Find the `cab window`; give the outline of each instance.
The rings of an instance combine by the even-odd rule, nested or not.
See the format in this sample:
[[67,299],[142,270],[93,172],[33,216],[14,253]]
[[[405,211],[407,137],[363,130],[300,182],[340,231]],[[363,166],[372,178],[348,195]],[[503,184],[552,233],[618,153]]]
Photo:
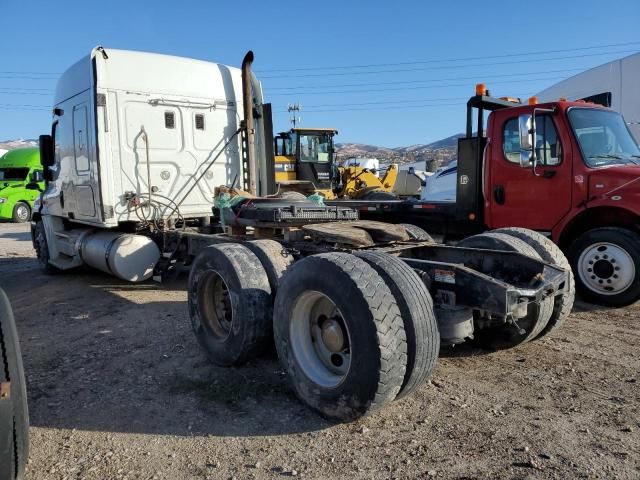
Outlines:
[[284,139],[281,137],[275,137],[274,141],[274,145],[275,155],[280,156],[284,155]]
[[275,155],[286,156],[291,156],[295,154],[296,133],[286,135],[282,135],[275,137]]
[[[539,165],[555,166],[561,163],[562,155],[561,144],[554,124],[552,118],[548,115],[536,116],[536,156]],[[503,134],[503,150],[505,158],[510,162],[519,164],[520,160],[520,147],[518,117],[509,120],[505,123]]]
[[315,135],[300,135],[300,161],[314,163],[325,163],[329,162],[329,156],[331,145],[330,135]]
[[29,170],[28,168],[16,167],[9,167],[5,168],[0,168],[0,180],[15,181],[22,181],[26,179],[28,174]]

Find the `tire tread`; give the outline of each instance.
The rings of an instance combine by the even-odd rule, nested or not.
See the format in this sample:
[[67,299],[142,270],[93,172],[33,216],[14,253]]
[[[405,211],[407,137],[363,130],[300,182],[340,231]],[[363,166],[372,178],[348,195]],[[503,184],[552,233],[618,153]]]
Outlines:
[[[288,319],[285,312],[285,303],[290,297],[289,291],[299,282],[298,276],[315,275],[319,272],[329,275],[346,288],[349,283],[357,290],[367,304],[375,332],[379,356],[379,364],[376,368],[377,383],[375,387],[375,392],[366,405],[361,406],[357,409],[342,406],[335,411],[328,405],[310,405],[328,416],[345,420],[351,420],[378,410],[395,398],[400,390],[404,380],[407,358],[407,342],[402,318],[393,295],[380,275],[362,259],[350,254],[339,252],[332,252],[309,256],[295,263],[283,280],[276,298],[274,313],[274,320],[284,325],[283,330],[288,330]],[[275,328],[276,345],[280,359],[289,370],[288,341],[279,334],[280,328]],[[295,391],[303,401],[307,401],[296,386]]]
[[431,296],[424,283],[416,273],[404,262],[398,258],[382,252],[370,251],[366,251],[355,254],[374,268],[382,277],[394,296],[402,317],[407,341],[407,366],[404,381],[397,398],[401,398],[410,394],[426,382],[435,368],[439,351],[440,339]]
[[560,248],[551,240],[538,232],[519,227],[511,227],[494,230],[495,232],[502,233],[513,236],[523,241],[533,248],[540,256],[544,261],[558,266],[567,270],[569,274],[569,290],[565,295],[557,296],[554,300],[554,305],[553,312],[547,324],[541,332],[539,336],[544,336],[553,333],[565,323],[572,310],[575,297],[575,281],[573,272],[570,263]]
[[[512,251],[520,253],[536,259],[541,259],[540,255],[535,250],[535,249],[522,240],[504,233],[491,231],[468,237],[458,243],[459,246],[475,248],[479,241],[482,246],[478,248],[493,248],[497,250]],[[553,311],[553,298],[550,297],[545,299],[536,306],[530,307],[537,310],[537,319],[532,329],[525,337],[521,338],[518,344],[526,343],[536,338],[544,329],[548,323]],[[488,238],[494,244],[489,247],[482,241]]]

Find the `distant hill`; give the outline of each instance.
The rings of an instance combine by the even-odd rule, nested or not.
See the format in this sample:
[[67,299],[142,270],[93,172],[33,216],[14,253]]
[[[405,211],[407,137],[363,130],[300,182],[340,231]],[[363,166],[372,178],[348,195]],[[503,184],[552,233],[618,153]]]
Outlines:
[[460,133],[431,143],[427,146],[432,149],[457,149],[458,139],[463,138],[466,134]]
[[458,139],[464,136],[464,134],[458,134],[427,144],[416,144],[408,146],[391,148],[359,143],[336,143],[336,149],[339,159],[343,159],[355,157],[374,157],[379,159],[384,163],[409,163],[425,161],[427,162],[436,160],[439,165],[445,165],[454,159],[457,154],[457,147]]
[[37,139],[18,139],[14,140],[10,140],[0,141],[0,150],[11,150],[19,148],[32,147],[38,147],[39,143]]

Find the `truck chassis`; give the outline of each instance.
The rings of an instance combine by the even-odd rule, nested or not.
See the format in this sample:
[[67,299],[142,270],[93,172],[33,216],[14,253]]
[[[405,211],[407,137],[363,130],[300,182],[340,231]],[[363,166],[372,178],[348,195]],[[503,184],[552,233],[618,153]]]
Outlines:
[[568,293],[568,271],[544,261],[534,252],[507,251],[498,244],[493,250],[438,245],[416,226],[358,220],[354,210],[337,206],[320,206],[304,200],[270,199],[247,199],[221,212],[226,232],[210,234],[189,230],[174,230],[156,233],[156,242],[164,246],[162,260],[156,270],[158,277],[166,277],[181,264],[190,265],[188,295],[190,319],[197,339],[213,362],[222,366],[238,366],[255,357],[274,341],[281,361],[302,401],[329,418],[346,422],[367,414],[396,399],[409,394],[428,380],[436,364],[440,343],[454,345],[471,340],[486,348],[509,348],[539,337],[556,312],[553,306]]

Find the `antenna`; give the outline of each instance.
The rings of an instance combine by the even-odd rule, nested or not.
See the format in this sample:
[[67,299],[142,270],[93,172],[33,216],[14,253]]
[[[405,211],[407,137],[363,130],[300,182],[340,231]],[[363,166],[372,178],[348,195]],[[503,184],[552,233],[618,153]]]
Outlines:
[[290,121],[292,124],[294,129],[301,121],[301,118],[298,116],[296,116],[296,112],[300,112],[300,111],[302,107],[303,106],[298,103],[293,103],[295,104],[288,104],[288,105],[287,109],[290,115]]

